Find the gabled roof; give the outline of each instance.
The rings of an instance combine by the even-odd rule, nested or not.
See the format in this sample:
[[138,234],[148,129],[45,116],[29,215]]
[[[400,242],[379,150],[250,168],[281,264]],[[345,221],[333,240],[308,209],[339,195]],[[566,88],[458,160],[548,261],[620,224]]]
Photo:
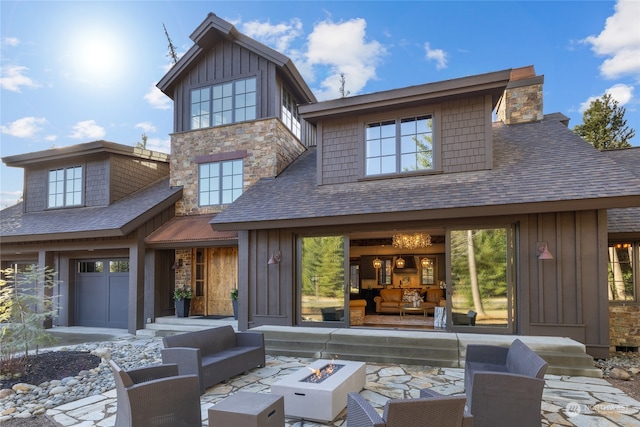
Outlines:
[[299,110],[301,117],[314,124],[320,120],[332,117],[342,117],[346,114],[365,114],[377,111],[387,111],[391,108],[403,108],[422,105],[428,102],[437,102],[444,99],[450,100],[459,97],[467,97],[479,95],[492,95],[493,106],[494,108],[509,83],[512,71],[511,69],[500,71],[401,88],[367,94],[335,99],[311,104],[300,105]]
[[0,211],[0,237],[4,243],[89,238],[119,237],[127,235],[153,217],[176,203],[182,196],[182,187],[170,188],[168,178],[164,178],[108,206],[60,209],[23,214],[22,202],[13,206]]
[[391,221],[389,214],[393,213],[393,221],[428,220],[593,209],[634,206],[640,196],[640,180],[617,166],[614,161],[588,144],[565,126],[567,118],[561,114],[546,115],[543,121],[509,126],[499,122],[493,124],[494,168],[488,170],[365,181],[318,186],[316,175],[316,149],[310,149],[297,159],[278,177],[259,181],[210,222],[218,230],[266,229],[292,226],[321,226],[345,224],[359,224]]
[[213,46],[215,41],[223,37],[274,63],[282,72],[284,76],[303,98],[310,102],[316,102],[316,98],[291,60],[286,56],[239,32],[233,25],[210,12],[207,17],[194,31],[190,37],[195,43],[159,82],[156,86],[170,98],[174,99],[174,87],[200,58],[204,54]]
[[[610,209],[608,212],[608,233],[635,233],[640,234],[640,195],[637,201],[637,207],[618,209]],[[608,157],[616,162],[619,167],[626,169],[630,176],[634,176],[640,179],[640,147],[634,147],[623,149],[606,151],[602,152]]]
[[108,153],[118,154],[148,160],[163,162],[169,163],[169,155],[163,153],[101,140],[69,146],[60,147],[34,152],[4,157],[2,159],[7,166],[22,167],[32,164],[42,163],[69,158],[84,157],[91,154]]

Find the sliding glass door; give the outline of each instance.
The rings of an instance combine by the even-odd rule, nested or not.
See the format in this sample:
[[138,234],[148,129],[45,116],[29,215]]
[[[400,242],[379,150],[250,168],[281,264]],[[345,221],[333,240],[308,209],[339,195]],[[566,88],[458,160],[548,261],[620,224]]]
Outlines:
[[504,333],[512,333],[514,329],[514,233],[512,228],[490,228],[486,229],[473,229],[451,230],[449,234],[449,250],[450,274],[447,285],[447,325],[453,329],[483,328],[483,332]]
[[345,279],[345,271],[349,271],[344,260],[349,258],[345,255],[345,236],[320,236],[318,237],[303,237],[299,239],[301,257],[300,262],[299,298],[301,322],[327,322],[334,325],[345,321],[345,302],[346,298]]

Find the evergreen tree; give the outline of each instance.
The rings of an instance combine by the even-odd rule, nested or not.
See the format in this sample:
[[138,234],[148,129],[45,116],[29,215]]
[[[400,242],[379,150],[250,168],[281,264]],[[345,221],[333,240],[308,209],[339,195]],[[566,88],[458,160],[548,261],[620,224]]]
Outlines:
[[583,114],[583,124],[574,126],[573,131],[599,150],[617,149],[631,147],[629,140],[635,136],[635,130],[627,126],[627,122],[624,117],[626,112],[625,108],[619,106],[617,101],[612,98],[608,93],[602,96],[604,97],[592,101],[589,107]]

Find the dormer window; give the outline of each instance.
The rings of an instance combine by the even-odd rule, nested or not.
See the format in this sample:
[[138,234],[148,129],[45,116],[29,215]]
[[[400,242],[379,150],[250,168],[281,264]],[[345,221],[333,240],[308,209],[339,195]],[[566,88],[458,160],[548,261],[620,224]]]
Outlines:
[[198,129],[228,124],[256,119],[256,108],[257,104],[256,93],[256,78],[254,77],[191,90],[191,129]]
[[421,116],[409,117],[370,123],[366,124],[365,145],[365,175],[370,176],[434,170],[433,147],[433,120],[431,115],[423,115]]
[[49,171],[48,193],[48,208],[55,208],[69,206],[80,206],[82,203],[82,193],[83,171],[82,165],[73,167],[56,169]]

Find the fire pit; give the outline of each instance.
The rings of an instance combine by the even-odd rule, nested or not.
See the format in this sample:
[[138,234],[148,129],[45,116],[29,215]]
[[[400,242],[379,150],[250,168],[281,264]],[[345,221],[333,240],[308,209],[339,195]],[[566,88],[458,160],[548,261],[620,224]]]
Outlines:
[[364,362],[346,361],[342,360],[336,361],[321,359],[283,378],[271,386],[271,393],[284,395],[285,415],[289,417],[322,422],[331,422],[346,406],[348,392],[358,392],[364,387],[366,378],[366,366]]

